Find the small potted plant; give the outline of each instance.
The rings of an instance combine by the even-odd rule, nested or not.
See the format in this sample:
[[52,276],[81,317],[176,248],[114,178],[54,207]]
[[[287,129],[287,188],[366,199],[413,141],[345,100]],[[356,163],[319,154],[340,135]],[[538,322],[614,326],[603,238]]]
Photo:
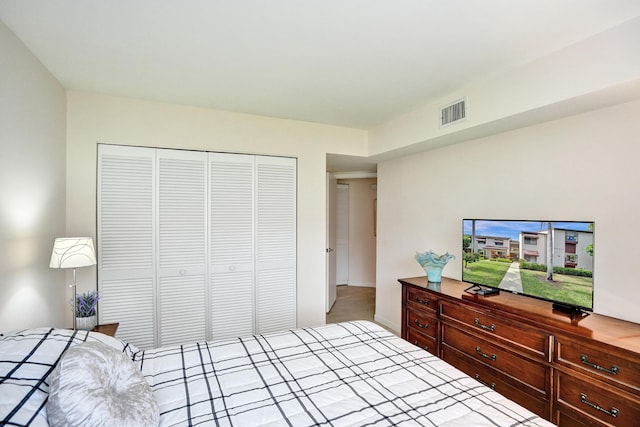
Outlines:
[[96,310],[99,297],[99,293],[95,290],[87,293],[76,293],[75,304],[76,329],[87,330],[92,330],[95,326],[97,322],[96,319]]

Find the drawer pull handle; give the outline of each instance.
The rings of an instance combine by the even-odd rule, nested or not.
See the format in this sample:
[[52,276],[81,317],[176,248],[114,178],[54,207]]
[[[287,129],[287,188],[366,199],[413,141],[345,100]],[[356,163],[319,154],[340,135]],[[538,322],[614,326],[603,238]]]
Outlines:
[[599,411],[607,414],[614,418],[618,417],[620,411],[617,408],[613,407],[609,410],[603,408],[596,404],[589,402],[586,394],[584,393],[580,393],[581,402]]
[[620,368],[614,365],[609,369],[606,368],[588,361],[588,357],[586,355],[582,354],[580,357],[582,363],[593,368],[597,370],[606,372],[611,374],[614,375],[618,374],[620,372]]
[[482,352],[480,347],[478,345],[476,348],[476,353],[477,353],[483,357],[491,360],[494,361],[498,358],[497,357],[494,353],[493,355],[489,355],[485,353]]
[[[417,346],[419,346],[419,344],[417,340],[414,340],[413,344]],[[422,348],[427,351],[429,351],[428,346],[423,346]]]
[[480,379],[480,375],[479,374],[475,374],[475,379],[482,384],[492,389],[493,390],[495,390],[496,384],[492,382],[491,384],[485,382]]
[[475,325],[480,328],[493,332],[494,332],[496,327],[495,324],[491,324],[491,326],[487,326],[483,324],[481,324],[479,319],[475,317],[474,321]]
[[415,301],[419,303],[420,304],[425,305],[429,305],[429,299],[426,299],[426,298],[422,300],[417,296],[416,295]]
[[423,324],[418,321],[418,319],[415,319],[415,324],[419,327],[423,329],[428,329],[429,325],[427,324]]

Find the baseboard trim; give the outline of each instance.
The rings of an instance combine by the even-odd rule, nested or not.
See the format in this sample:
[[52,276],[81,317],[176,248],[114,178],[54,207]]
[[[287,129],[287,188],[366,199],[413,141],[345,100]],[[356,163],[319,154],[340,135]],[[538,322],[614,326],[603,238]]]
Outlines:
[[349,283],[346,285],[350,286],[359,287],[371,287],[375,288],[377,284],[373,283]]
[[387,320],[376,314],[374,314],[374,321],[392,330],[396,335],[400,336],[401,334],[399,325],[394,324],[394,323]]

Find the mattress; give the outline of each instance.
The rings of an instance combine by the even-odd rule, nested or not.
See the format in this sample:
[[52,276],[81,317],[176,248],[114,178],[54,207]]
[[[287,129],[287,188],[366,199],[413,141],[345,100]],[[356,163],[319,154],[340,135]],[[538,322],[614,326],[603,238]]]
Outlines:
[[550,424],[473,379],[440,359],[370,322],[358,321],[267,335],[143,351],[134,357],[151,386],[159,404],[162,425],[275,426],[400,426],[404,425],[445,426],[541,426]]
[[48,389],[47,377],[66,349],[84,342],[99,340],[125,353],[140,370],[150,386],[159,408],[162,426],[459,426],[547,426],[551,424],[478,382],[440,359],[392,334],[372,322],[359,321],[335,324],[271,334],[139,351],[132,346],[101,334],[59,329],[40,329],[23,331],[0,338],[0,425],[47,425],[46,404]]

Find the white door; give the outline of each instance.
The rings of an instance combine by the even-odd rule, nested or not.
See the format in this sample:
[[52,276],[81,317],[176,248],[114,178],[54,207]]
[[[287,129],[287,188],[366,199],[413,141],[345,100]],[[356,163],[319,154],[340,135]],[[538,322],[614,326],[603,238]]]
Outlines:
[[297,245],[296,237],[297,231],[297,162],[295,158],[256,156],[256,187],[255,206],[256,247],[255,270],[256,326],[255,333],[260,334],[296,328],[297,323],[296,304],[296,287],[297,265],[296,259]]
[[159,149],[156,151],[157,177],[157,217],[158,221],[157,238],[158,269],[157,274],[158,346],[162,346],[206,340],[206,320],[207,268],[206,257],[207,227],[206,203],[207,197],[207,180],[206,153],[191,151]]
[[209,153],[210,184],[209,195],[210,242],[211,304],[211,339],[221,339],[253,334],[255,318],[254,279],[255,228],[254,221],[254,168],[255,156],[220,153]]
[[98,274],[98,289],[101,294],[99,312],[99,323],[119,322],[118,337],[140,348],[151,348],[155,346],[155,305],[154,301],[156,281],[155,247],[156,243],[154,207],[155,203],[155,151],[144,148],[103,145],[99,144],[98,149],[97,235]]
[[335,247],[336,251],[336,284],[341,285],[348,284],[349,280],[349,184],[338,184],[336,198],[336,243]]
[[297,236],[296,229],[297,164],[294,158],[207,153],[177,150],[98,145],[98,288],[102,295],[99,311],[100,323],[120,322],[118,336],[142,349],[166,345],[291,329],[296,327]]
[[328,313],[335,302],[337,294],[336,285],[336,254],[335,249],[336,227],[336,192],[337,180],[331,173],[327,173],[326,185],[327,189],[326,206],[326,215],[327,219],[326,234],[326,312]]

